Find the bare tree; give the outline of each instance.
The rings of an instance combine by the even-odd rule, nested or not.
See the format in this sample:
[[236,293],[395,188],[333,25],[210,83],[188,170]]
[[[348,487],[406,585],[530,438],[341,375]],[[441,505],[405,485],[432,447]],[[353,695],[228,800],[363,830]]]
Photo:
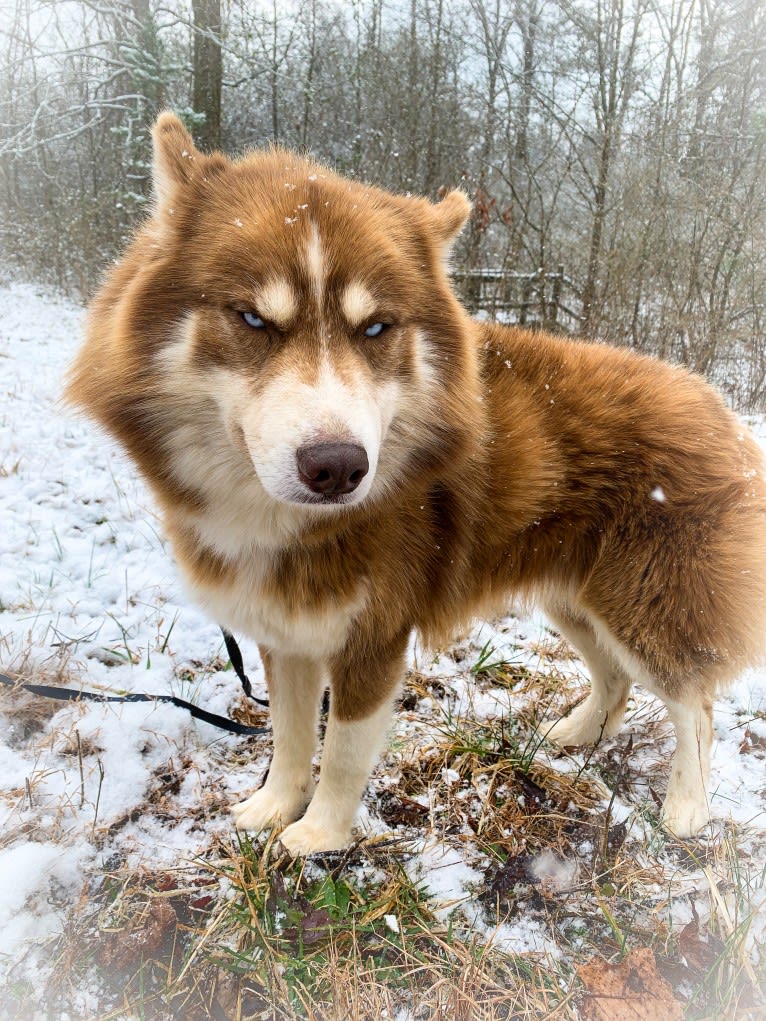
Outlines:
[[412,0],[404,4],[378,0],[228,0],[225,10],[220,0],[67,0],[9,0],[0,33],[0,239],[16,270],[85,294],[133,229],[148,198],[149,126],[158,109],[171,104],[185,117],[203,147],[237,148],[273,140],[310,149],[338,169],[398,190],[437,194],[440,187],[461,184],[472,193],[475,213],[454,254],[467,298],[482,302],[482,272],[505,297],[504,316],[599,335],[686,362],[714,377],[742,405],[766,399],[766,29],[766,7],[757,0]]
[[207,150],[221,148],[221,116],[223,65],[221,34],[221,0],[192,0],[194,28],[193,47],[193,107],[195,115],[195,141]]
[[600,323],[599,292],[599,279],[610,179],[615,153],[619,146],[628,104],[636,87],[635,68],[641,22],[646,10],[646,0],[635,0],[632,11],[627,10],[627,0],[597,0],[593,17],[585,15],[572,6],[572,19],[589,30],[595,55],[593,102],[595,117],[595,130],[586,132],[586,138],[595,151],[595,170],[588,173],[592,196],[592,213],[587,262],[582,297],[583,313],[582,328],[586,335],[595,333]]

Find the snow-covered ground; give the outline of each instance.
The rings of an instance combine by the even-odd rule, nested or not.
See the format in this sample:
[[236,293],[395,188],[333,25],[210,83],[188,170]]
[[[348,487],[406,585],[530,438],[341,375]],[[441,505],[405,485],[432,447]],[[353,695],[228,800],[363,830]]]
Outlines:
[[[63,375],[80,340],[83,313],[71,304],[28,285],[14,284],[0,287],[0,671],[32,681],[50,681],[116,693],[139,691],[180,695],[223,715],[242,703],[239,684],[227,661],[219,630],[184,595],[149,495],[123,454],[90,423],[59,404]],[[231,831],[226,804],[260,782],[268,761],[268,740],[256,742],[257,754],[247,757],[248,740],[229,736],[166,704],[30,703],[19,708],[19,693],[0,692],[0,979],[41,964],[45,944],[61,932],[90,875],[116,854],[127,864],[179,862],[204,853],[215,833]],[[715,815],[766,831],[766,672],[749,673],[718,705],[712,790]],[[469,858],[429,835],[426,815],[420,857],[408,865],[446,906],[463,902],[480,875]],[[541,618],[479,626],[467,644],[475,658],[486,642],[494,656],[536,669],[541,647],[553,641]],[[435,660],[413,647],[413,660],[420,672],[441,677],[453,690],[452,712],[489,716],[507,713],[508,690],[477,690],[464,666],[445,656]],[[551,950],[535,923],[499,927],[493,936],[517,952]],[[173,812],[139,811],[157,790],[158,778],[172,773],[181,783],[173,788]],[[246,664],[258,695],[265,693],[255,648],[243,641]],[[654,703],[639,696],[629,726],[641,727],[642,717],[657,711]],[[612,808],[615,822],[628,816],[634,807],[617,800]],[[375,817],[366,819],[372,830],[385,828]],[[766,428],[758,420],[752,424],[764,439]],[[372,783],[384,787],[387,778],[378,774]]]
[[[56,682],[119,694],[135,691],[178,695],[225,715],[241,694],[233,671],[216,671],[208,665],[226,661],[221,632],[185,599],[145,488],[114,445],[92,425],[58,403],[64,374],[81,338],[83,311],[29,286],[16,284],[0,292],[0,671],[33,682]],[[77,898],[87,872],[118,850],[130,860],[173,861],[201,850],[213,828],[230,829],[227,813],[219,811],[201,827],[198,808],[214,791],[216,802],[230,799],[262,778],[264,760],[228,775],[226,757],[242,740],[191,719],[185,711],[167,704],[45,704],[47,717],[30,725],[25,714],[10,711],[18,696],[1,692],[0,760],[3,796],[0,806],[0,969],[17,964],[24,943],[43,940],[62,929],[68,904]],[[158,772],[170,769],[182,772],[181,800],[189,806],[188,820],[179,826],[149,828],[130,814],[143,803]],[[242,643],[256,692],[265,693],[255,649]]]

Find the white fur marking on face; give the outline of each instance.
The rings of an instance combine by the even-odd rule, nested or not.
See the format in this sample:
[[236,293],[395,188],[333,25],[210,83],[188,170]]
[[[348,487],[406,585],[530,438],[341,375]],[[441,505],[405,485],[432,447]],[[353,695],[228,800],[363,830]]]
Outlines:
[[189,357],[191,353],[194,341],[196,329],[196,316],[195,312],[188,312],[175,328],[175,338],[170,342],[162,346],[155,356],[155,360],[167,372],[183,370],[187,366]]
[[277,278],[262,286],[257,293],[255,310],[263,318],[274,323],[279,326],[287,326],[295,316],[297,311],[297,298],[292,288],[285,278]]
[[191,314],[178,324],[174,338],[155,355],[155,384],[164,397],[166,414],[162,441],[173,477],[187,487],[203,495],[205,511],[198,511],[192,505],[176,508],[176,520],[195,528],[204,544],[226,557],[239,558],[256,543],[267,548],[284,546],[302,526],[305,514],[304,508],[274,501],[266,492],[253,468],[253,462],[244,440],[241,423],[244,412],[252,403],[252,391],[238,373],[223,369],[202,369],[192,359],[197,322],[196,314]]
[[439,387],[440,379],[437,367],[437,354],[433,345],[422,330],[416,330],[414,334],[414,345],[416,370],[421,381],[428,389],[429,395]]
[[375,387],[361,372],[352,384],[340,378],[329,358],[325,356],[315,381],[308,384],[297,370],[283,373],[272,380],[244,411],[240,420],[246,444],[261,483],[273,499],[302,504],[321,504],[299,480],[295,454],[302,445],[318,439],[357,443],[364,447],[369,461],[369,471],[356,490],[338,500],[338,504],[358,503],[368,495],[375,476],[381,442],[395,408],[395,394],[390,393],[390,387]]
[[357,327],[370,318],[376,310],[376,302],[372,295],[365,285],[359,281],[354,281],[347,286],[341,298],[341,304],[344,315],[352,327]]
[[306,248],[306,263],[309,277],[316,300],[320,303],[323,297],[325,278],[325,259],[320,236],[316,224],[312,223],[310,236]]

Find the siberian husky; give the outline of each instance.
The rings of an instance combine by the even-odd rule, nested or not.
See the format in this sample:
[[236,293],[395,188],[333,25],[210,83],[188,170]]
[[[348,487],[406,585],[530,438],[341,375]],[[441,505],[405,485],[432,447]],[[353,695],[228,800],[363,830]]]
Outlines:
[[[687,371],[620,349],[471,320],[451,289],[446,266],[451,244],[471,211],[465,194],[454,190],[437,204],[348,181],[322,166],[278,147],[233,161],[220,154],[203,155],[175,115],[164,113],[154,127],[155,208],[92,304],[87,339],[71,373],[67,397],[93,415],[129,452],[155,493],[179,565],[193,594],[219,624],[257,640],[265,664],[273,719],[274,756],[265,784],[232,810],[241,829],[280,828],[282,844],[294,855],[346,846],[360,799],[384,740],[412,631],[437,644],[476,615],[498,612],[515,596],[536,600],[584,657],[593,683],[587,701],[551,727],[547,738],[563,746],[593,743],[618,731],[633,681],[662,698],[675,728],[676,747],[662,816],[664,827],[683,838],[707,823],[712,698],[717,689],[762,655],[766,620],[766,482],[760,449],[710,386]],[[331,697],[319,782],[311,780],[321,695],[329,682]]]

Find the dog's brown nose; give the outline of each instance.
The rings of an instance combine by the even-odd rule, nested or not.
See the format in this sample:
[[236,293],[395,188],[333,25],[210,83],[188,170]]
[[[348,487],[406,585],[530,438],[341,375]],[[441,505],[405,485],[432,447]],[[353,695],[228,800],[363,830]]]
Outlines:
[[299,447],[296,456],[299,475],[302,482],[315,493],[326,495],[342,495],[354,491],[369,471],[369,463],[365,449],[358,444],[338,442],[325,442]]

